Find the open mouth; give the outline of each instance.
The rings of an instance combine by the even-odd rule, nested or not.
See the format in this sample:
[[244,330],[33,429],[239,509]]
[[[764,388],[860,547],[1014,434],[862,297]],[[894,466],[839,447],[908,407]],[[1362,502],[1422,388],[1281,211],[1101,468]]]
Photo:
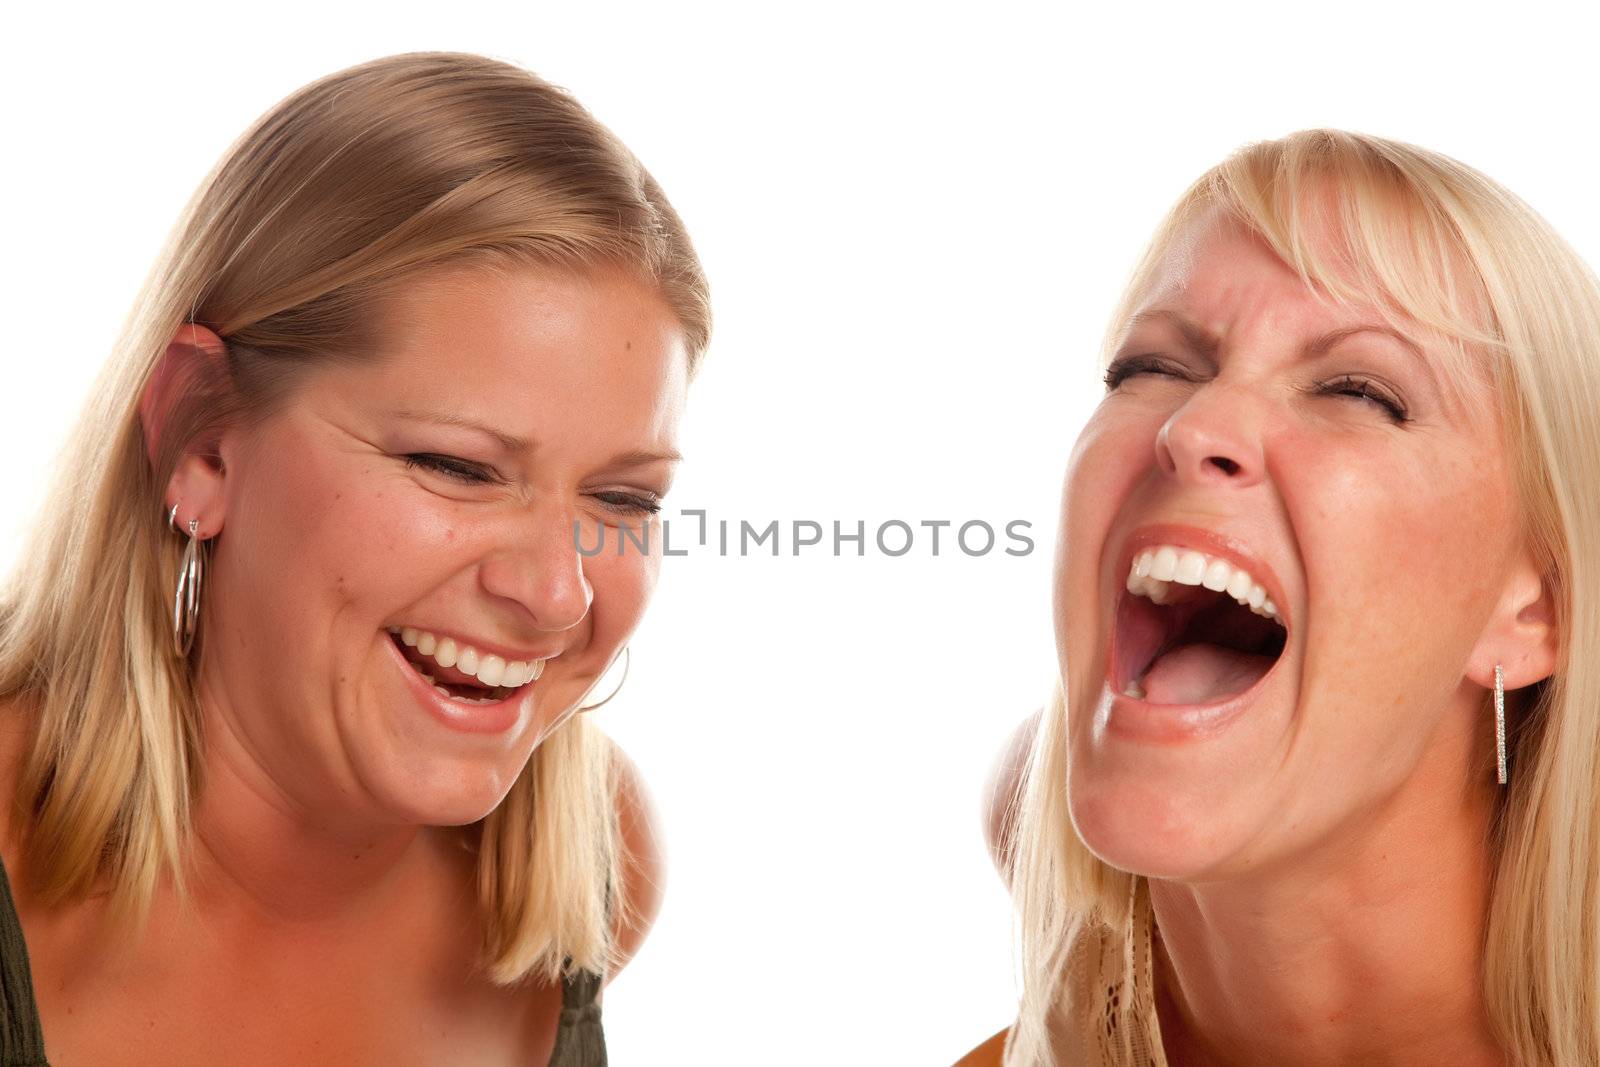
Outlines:
[[[430,634],[422,634],[420,642],[418,632],[409,628],[389,630],[390,636],[405,661],[438,692],[460,704],[481,706],[503,702],[527,689],[538,676],[537,670],[523,680],[528,671],[519,672],[513,679],[519,681],[516,685],[492,684],[473,672],[485,672],[474,649],[465,649],[457,661],[455,652],[446,657],[453,662],[449,667],[439,662],[437,640]],[[503,670],[487,672],[493,677],[503,674]]]
[[1260,583],[1230,561],[1173,546],[1152,547],[1136,555],[1117,607],[1111,682],[1121,695],[1159,705],[1207,705],[1225,702],[1249,690],[1269,672],[1284,650],[1287,631]]

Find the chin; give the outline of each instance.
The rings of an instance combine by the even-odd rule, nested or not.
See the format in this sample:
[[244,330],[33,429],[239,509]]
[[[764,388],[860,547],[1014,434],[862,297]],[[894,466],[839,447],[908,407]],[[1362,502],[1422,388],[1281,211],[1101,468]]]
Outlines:
[[407,825],[444,827],[469,825],[485,818],[502,802],[514,781],[515,774],[487,768],[451,766],[435,768],[391,779],[378,794],[385,809],[393,820]]
[[1072,823],[1081,841],[1097,858],[1116,869],[1148,877],[1180,881],[1203,880],[1231,851],[1227,820],[1220,818],[1214,804],[1196,803],[1196,799],[1148,781],[1095,781],[1092,774],[1073,774],[1068,799]]

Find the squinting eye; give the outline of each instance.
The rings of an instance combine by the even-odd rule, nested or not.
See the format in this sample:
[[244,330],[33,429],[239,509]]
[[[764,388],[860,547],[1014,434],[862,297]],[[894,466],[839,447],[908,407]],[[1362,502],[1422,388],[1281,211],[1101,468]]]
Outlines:
[[657,514],[661,508],[661,500],[655,497],[641,496],[615,491],[607,491],[593,494],[595,498],[611,510],[634,514]]
[[423,453],[406,455],[402,457],[408,468],[421,467],[461,482],[472,484],[484,484],[496,480],[482,468],[466,461],[447,456]]
[[1144,373],[1152,373],[1165,376],[1182,378],[1186,377],[1179,368],[1167,361],[1152,355],[1137,355],[1116,359],[1108,367],[1103,378],[1107,391],[1116,389],[1125,379]]
[[1368,379],[1354,375],[1346,375],[1325,383],[1317,388],[1318,393],[1364,400],[1378,407],[1397,425],[1409,420],[1408,412],[1402,403],[1388,394],[1384,389]]
[[[1356,398],[1375,406],[1397,425],[1409,422],[1409,413],[1404,404],[1383,387],[1372,380],[1359,375],[1345,375],[1313,387],[1310,391],[1316,394]],[[1142,374],[1154,374],[1158,376],[1189,380],[1189,376],[1182,367],[1153,354],[1142,354],[1118,358],[1109,365],[1103,378],[1107,391],[1113,391],[1127,379]]]

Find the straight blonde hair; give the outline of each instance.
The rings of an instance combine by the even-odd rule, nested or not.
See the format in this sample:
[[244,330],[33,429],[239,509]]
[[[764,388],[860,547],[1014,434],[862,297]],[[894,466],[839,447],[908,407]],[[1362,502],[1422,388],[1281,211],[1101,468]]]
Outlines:
[[[692,373],[709,339],[707,283],[681,222],[654,181],[625,147],[570,96],[517,66],[467,53],[412,53],[371,61],[319,79],[278,103],[234,144],[192,197],[155,265],[65,452],[63,469],[0,603],[0,694],[38,719],[14,802],[26,834],[36,891],[53,903],[80,896],[109,879],[113,916],[128,928],[144,919],[164,874],[182,895],[191,810],[202,784],[204,750],[194,680],[205,633],[186,662],[173,655],[170,614],[182,540],[166,530],[163,490],[182,453],[236,420],[260,420],[280,405],[306,373],[329,362],[377,358],[385,304],[407,282],[444,265],[627,270],[656,287],[682,324]],[[619,860],[610,743],[581,715],[541,744],[499,807],[463,833],[477,854],[486,971],[504,985],[530,975],[552,981],[566,966],[604,973],[609,967]],[[187,380],[173,400],[152,463],[138,405],[170,342],[183,323],[205,324],[226,342],[226,372]]]
[[[1439,359],[1462,395],[1468,376],[1489,384],[1511,460],[1526,535],[1556,605],[1561,648],[1553,677],[1508,697],[1510,778],[1489,841],[1495,868],[1482,984],[1493,1027],[1520,1067],[1555,1067],[1600,1062],[1600,616],[1600,281],[1536,211],[1488,177],[1454,160],[1411,145],[1344,131],[1316,129],[1245,147],[1196,181],[1162,221],[1115,311],[1101,357],[1108,358],[1182,230],[1205,212],[1220,208],[1257,234],[1322,298],[1408,318],[1439,338]],[[1041,718],[1018,792],[1013,876],[1022,940],[1023,994],[1005,1060],[1012,1067],[1054,1064],[1052,1029],[1074,1025],[1065,976],[1074,947],[1108,935],[1122,945],[1141,878],[1098,861],[1076,835],[1067,806],[1066,703],[1060,685]],[[1108,1063],[1133,1065],[1136,1035],[1154,1033],[1145,981],[1127,967],[1110,1003]]]

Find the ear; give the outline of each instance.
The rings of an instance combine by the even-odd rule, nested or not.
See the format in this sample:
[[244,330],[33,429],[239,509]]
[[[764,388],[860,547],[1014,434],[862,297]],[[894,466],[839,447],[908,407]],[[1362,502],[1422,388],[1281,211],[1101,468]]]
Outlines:
[[140,399],[139,412],[149,461],[154,465],[160,452],[162,436],[172,414],[174,403],[212,373],[219,371],[226,352],[226,345],[217,334],[203,325],[186,322],[176,333],[157,363]]
[[[149,463],[156,464],[177,401],[223,370],[226,345],[217,334],[203,325],[188,323],[181,326],[159,360],[140,398],[139,412]],[[224,472],[218,457],[187,449],[179,458],[164,492],[164,515],[177,505],[176,527],[186,533],[189,520],[199,521],[195,536],[203,539],[215,536],[221,530],[224,507],[223,484]]]
[[1495,664],[1502,666],[1504,686],[1508,690],[1526,687],[1549,677],[1555,670],[1559,649],[1557,615],[1551,591],[1528,553],[1524,552],[1506,582],[1501,598],[1469,660],[1468,677],[1483,688],[1493,688]]

